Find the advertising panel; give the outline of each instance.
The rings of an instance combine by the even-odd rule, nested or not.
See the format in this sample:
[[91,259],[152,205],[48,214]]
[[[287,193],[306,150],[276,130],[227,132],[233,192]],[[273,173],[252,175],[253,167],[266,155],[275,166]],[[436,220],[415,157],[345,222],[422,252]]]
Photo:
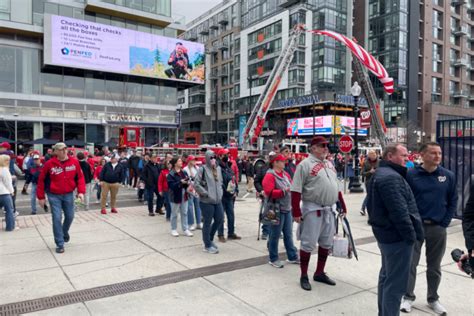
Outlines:
[[87,69],[108,72],[196,83],[203,84],[205,79],[204,63],[205,59],[203,44],[115,27],[67,17],[51,15],[45,15],[44,38],[44,64],[51,65]]
[[[287,136],[309,136],[313,135],[313,125],[314,127],[314,135],[328,135],[333,134],[333,116],[318,116],[316,117],[311,117],[288,119],[287,122]],[[344,126],[351,128],[350,135],[354,135],[355,121],[353,117],[336,116],[336,134],[340,135],[345,133]],[[362,136],[367,136],[369,130],[359,128],[358,134]],[[359,123],[360,125],[360,118]]]

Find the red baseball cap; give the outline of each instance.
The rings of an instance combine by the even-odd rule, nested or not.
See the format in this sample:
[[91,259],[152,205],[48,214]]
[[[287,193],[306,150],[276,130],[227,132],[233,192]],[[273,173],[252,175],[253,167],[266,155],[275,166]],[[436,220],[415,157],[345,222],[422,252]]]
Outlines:
[[277,161],[284,161],[288,160],[281,154],[277,154],[279,155],[275,155],[270,161],[272,163],[273,163]]
[[187,162],[189,162],[193,160],[196,160],[195,156],[191,155],[189,155],[187,159]]
[[218,154],[219,156],[224,155],[229,153],[229,150],[224,148],[225,149],[220,149],[218,152]]
[[11,149],[11,147],[9,143],[8,142],[4,142],[0,144],[0,147],[7,149],[7,150]]
[[329,142],[325,137],[321,136],[315,136],[311,141],[311,146],[316,145],[325,144],[329,144]]

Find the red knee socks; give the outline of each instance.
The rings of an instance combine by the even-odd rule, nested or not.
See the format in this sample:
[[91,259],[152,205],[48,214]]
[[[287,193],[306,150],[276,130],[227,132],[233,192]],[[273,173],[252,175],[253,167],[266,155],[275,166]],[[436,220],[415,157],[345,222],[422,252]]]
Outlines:
[[301,276],[307,276],[308,267],[311,255],[311,253],[310,252],[306,252],[302,250],[300,250],[300,262]]
[[329,253],[329,249],[327,249],[319,247],[318,250],[318,255],[317,266],[316,270],[315,275],[320,275],[324,273],[325,266],[327,258]]

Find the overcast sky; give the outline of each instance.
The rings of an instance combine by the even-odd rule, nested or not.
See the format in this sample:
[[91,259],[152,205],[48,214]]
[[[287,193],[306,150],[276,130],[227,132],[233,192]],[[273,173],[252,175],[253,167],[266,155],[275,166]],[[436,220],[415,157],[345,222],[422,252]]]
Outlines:
[[172,0],[172,15],[184,15],[186,19],[186,23],[188,23],[216,5],[222,2],[222,0]]

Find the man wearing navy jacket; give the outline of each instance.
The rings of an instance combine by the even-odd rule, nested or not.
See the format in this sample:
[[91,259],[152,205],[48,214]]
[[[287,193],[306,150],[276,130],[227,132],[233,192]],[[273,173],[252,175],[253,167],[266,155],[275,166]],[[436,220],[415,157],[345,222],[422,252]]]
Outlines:
[[447,313],[446,309],[439,302],[438,288],[441,280],[441,261],[444,255],[446,248],[447,234],[446,229],[449,225],[455,212],[457,204],[457,193],[454,173],[440,166],[442,154],[440,144],[433,142],[422,144],[420,151],[423,164],[408,171],[407,181],[412,189],[423,224],[425,234],[424,239],[415,243],[406,293],[400,308],[402,312],[410,312],[416,297],[414,293],[416,278],[416,269],[420,259],[421,247],[425,241],[427,269],[426,273],[428,286],[427,300],[430,307],[436,314],[443,315]]

